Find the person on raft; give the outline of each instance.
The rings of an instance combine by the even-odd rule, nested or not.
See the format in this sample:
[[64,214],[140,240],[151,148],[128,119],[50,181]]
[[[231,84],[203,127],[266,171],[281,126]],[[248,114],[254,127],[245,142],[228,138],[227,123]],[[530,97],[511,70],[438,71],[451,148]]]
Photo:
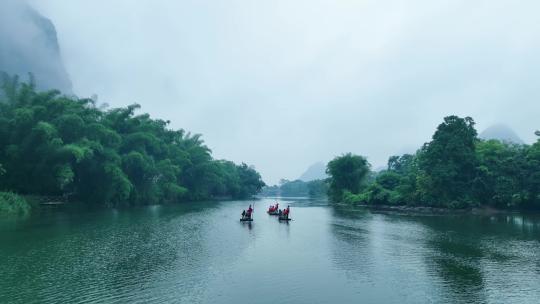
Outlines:
[[253,212],[253,209],[251,205],[249,205],[249,207],[245,215],[248,219],[250,219]]
[[244,209],[242,213],[241,216],[242,214],[242,219],[244,219],[246,215],[246,211]]
[[278,210],[278,208],[279,204],[277,202],[276,205],[271,205],[269,208],[269,212],[273,212],[277,210]]
[[287,220],[289,218],[290,208],[290,206],[288,206],[285,210],[284,208],[283,215]]

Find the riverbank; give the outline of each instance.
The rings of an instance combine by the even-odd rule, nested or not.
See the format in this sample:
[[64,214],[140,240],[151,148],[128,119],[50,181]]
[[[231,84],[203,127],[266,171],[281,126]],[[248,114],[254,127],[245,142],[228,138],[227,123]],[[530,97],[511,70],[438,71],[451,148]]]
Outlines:
[[[69,199],[63,196],[31,195],[20,195],[10,192],[0,192],[0,217],[16,217],[32,215],[39,215],[44,211],[59,209],[84,210],[109,209],[125,209],[139,207],[148,205],[140,205],[135,206],[127,204],[121,204],[118,206],[114,206],[94,204],[90,205],[84,203],[79,200]],[[217,197],[212,197],[204,200],[192,201],[162,202],[149,205],[159,206],[182,204],[193,204],[205,202],[242,201],[250,202],[254,200],[260,200],[263,198],[257,197],[251,197],[243,199],[235,199],[230,196],[221,196]]]
[[68,204],[66,198],[58,196],[30,195],[21,195],[11,192],[0,192],[0,216],[7,217],[11,217],[26,216],[38,212],[43,208],[56,207]]
[[[454,214],[458,215],[463,214],[486,215],[485,216],[509,213],[516,213],[523,212],[523,210],[503,209],[499,209],[487,206],[481,207],[466,208],[460,209],[443,208],[424,206],[410,206],[402,205],[400,206],[386,205],[353,204],[356,206],[376,211],[386,212],[390,212],[398,214],[421,215],[450,215]],[[538,213],[538,211],[530,211],[530,213]]]

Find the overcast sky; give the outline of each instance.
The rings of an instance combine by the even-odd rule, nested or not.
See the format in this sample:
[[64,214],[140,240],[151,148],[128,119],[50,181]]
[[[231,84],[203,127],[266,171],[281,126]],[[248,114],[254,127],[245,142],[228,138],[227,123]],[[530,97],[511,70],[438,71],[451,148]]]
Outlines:
[[77,95],[84,97],[97,93],[100,102],[120,107],[135,102],[155,117],[171,120],[171,126],[201,134],[216,157],[255,165],[267,183],[275,183],[281,178],[297,179],[313,162],[326,161],[346,151],[366,155],[374,167],[384,165],[389,155],[413,151],[428,140],[443,117],[452,114],[473,116],[480,131],[494,123],[504,123],[512,127],[523,140],[531,142],[535,139],[534,130],[540,128],[540,22],[538,16],[540,1],[498,0],[481,1],[389,0],[342,1],[292,0],[277,1],[202,0],[186,1],[164,0],[94,0],[90,1],[30,0],[31,4],[55,23],[63,57]]

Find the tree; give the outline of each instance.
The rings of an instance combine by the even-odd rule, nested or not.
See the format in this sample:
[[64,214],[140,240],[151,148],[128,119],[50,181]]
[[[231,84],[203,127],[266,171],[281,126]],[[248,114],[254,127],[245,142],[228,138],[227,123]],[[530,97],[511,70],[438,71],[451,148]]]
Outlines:
[[522,208],[531,209],[540,209],[540,139],[527,149],[525,157],[526,162],[525,170],[519,173],[524,173],[523,180],[523,190],[522,198],[524,198],[524,201],[521,206]]
[[509,144],[496,140],[489,140],[477,142],[476,152],[478,161],[477,174],[473,184],[475,197],[479,203],[496,207],[513,207],[520,204],[524,196],[522,185],[526,182],[523,172],[526,172],[527,163],[526,154],[528,149],[526,146]]
[[292,197],[305,197],[309,195],[309,191],[307,183],[301,180],[296,180],[292,181],[288,181],[282,184],[281,183],[280,190],[281,196]]
[[477,158],[475,152],[475,146],[477,141],[477,133],[474,127],[474,121],[471,117],[462,118],[455,116],[449,116],[444,118],[444,122],[439,125],[433,137],[431,142],[425,144],[422,149],[419,155],[419,164],[420,174],[418,178],[419,185],[420,198],[425,202],[432,205],[440,206],[452,203],[457,204],[465,203],[471,200],[472,192],[472,183],[476,175]]
[[413,163],[415,160],[415,156],[410,154],[405,154],[401,156],[391,156],[388,161],[387,166],[388,171],[396,172],[401,174],[409,172],[412,169]]
[[328,163],[326,172],[330,177],[329,191],[328,194],[331,200],[337,201],[342,199],[344,190],[357,195],[364,185],[364,182],[370,170],[370,165],[365,157],[351,154],[350,152],[337,157]]
[[312,197],[321,197],[326,196],[329,188],[328,189],[328,184],[326,180],[316,179],[318,180],[314,180],[307,182],[308,192],[309,196]]
[[249,166],[243,163],[239,166],[237,166],[240,184],[240,191],[237,198],[246,198],[254,194],[259,192],[265,185],[260,175],[254,168]]

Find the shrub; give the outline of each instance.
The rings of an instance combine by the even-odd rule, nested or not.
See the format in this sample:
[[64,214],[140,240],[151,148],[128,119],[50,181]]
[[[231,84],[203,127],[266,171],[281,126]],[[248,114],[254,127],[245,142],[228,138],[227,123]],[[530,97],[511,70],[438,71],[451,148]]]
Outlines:
[[29,203],[22,197],[16,194],[9,192],[0,192],[0,215],[26,215],[30,213],[31,208]]

